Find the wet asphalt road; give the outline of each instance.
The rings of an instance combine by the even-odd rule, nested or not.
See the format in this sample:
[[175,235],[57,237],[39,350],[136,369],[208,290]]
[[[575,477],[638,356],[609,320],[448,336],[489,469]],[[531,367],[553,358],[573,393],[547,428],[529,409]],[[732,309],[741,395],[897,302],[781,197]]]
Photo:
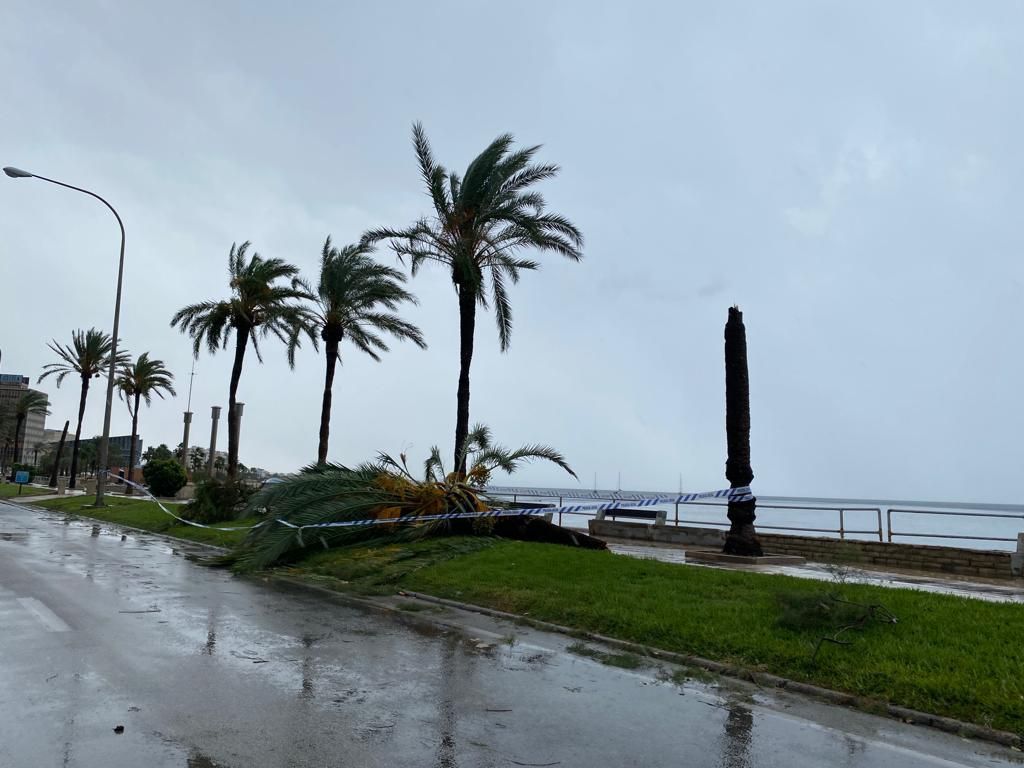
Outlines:
[[[195,565],[184,552],[158,538],[77,521],[0,502],[0,768],[75,766],[82,768],[381,766],[563,766],[714,766],[718,768],[857,766],[1018,765],[1019,754],[927,730],[782,695],[658,681],[657,670],[625,671],[565,652],[568,639],[446,609],[389,616],[352,607],[309,590],[243,579]],[[462,626],[461,630],[431,626],[427,620]]]

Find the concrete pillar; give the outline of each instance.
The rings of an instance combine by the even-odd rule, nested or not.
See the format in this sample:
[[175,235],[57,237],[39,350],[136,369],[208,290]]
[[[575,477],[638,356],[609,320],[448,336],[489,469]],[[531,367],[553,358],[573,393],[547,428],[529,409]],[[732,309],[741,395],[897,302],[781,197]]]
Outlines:
[[190,429],[193,413],[186,411],[184,414],[184,425],[182,447],[181,462],[187,474],[189,471],[189,445]]
[[244,407],[244,403],[236,401],[234,423],[232,426],[234,432],[236,445],[240,446],[240,428]]
[[1011,571],[1013,576],[1024,576],[1024,532],[1018,534],[1017,545],[1017,551],[1011,555]]
[[221,410],[221,406],[212,406],[211,418],[212,418],[211,434],[207,468],[208,474],[212,477],[213,473],[216,448],[218,424]]

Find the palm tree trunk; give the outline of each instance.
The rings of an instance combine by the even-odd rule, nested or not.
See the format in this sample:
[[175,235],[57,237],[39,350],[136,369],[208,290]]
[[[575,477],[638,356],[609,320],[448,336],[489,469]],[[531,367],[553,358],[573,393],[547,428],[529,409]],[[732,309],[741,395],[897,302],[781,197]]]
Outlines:
[[14,433],[13,458],[9,480],[14,483],[15,475],[15,466],[21,462],[21,455],[23,438],[19,439],[21,435],[22,428],[26,419],[26,415],[16,415],[16,421]]
[[54,463],[49,480],[48,486],[52,488],[56,488],[64,447],[69,426],[69,421],[66,420],[61,437],[59,441],[54,460]]
[[473,352],[475,327],[476,297],[475,291],[463,284],[459,288],[460,336],[460,371],[457,395],[457,416],[455,436],[454,459],[455,472],[466,474],[466,458],[463,454],[463,447],[467,439],[469,428],[470,370]]
[[228,426],[228,453],[227,476],[233,480],[237,475],[239,448],[238,443],[239,431],[235,416],[237,387],[241,376],[250,328],[235,327],[236,340],[234,360],[232,370],[229,393]]
[[26,427],[27,415],[17,415],[16,420],[15,431],[14,435],[15,439],[14,446],[14,463],[21,463],[23,450],[24,436],[23,431]]
[[[750,461],[750,420],[749,383],[745,329],[739,307],[730,307],[725,332],[726,401],[727,458],[726,475],[731,488],[749,486],[754,476]],[[756,499],[745,501],[729,501],[727,515],[731,525],[722,551],[728,554],[751,556],[761,556],[763,552],[754,527]]]
[[[89,376],[83,374],[77,424],[73,444],[72,457],[68,487],[72,489],[76,487],[76,481],[78,470],[81,431],[88,392],[89,384]],[[105,466],[102,470],[107,470]]]
[[[131,482],[134,479],[132,475],[136,459],[136,446],[138,418],[140,403],[140,393],[134,394],[134,409],[132,413],[132,422],[131,439],[129,451],[128,465],[126,473],[126,479]],[[126,484],[125,489],[125,495],[133,495],[133,486]]]
[[324,338],[325,342],[326,364],[325,382],[322,403],[318,451],[318,464],[322,465],[327,463],[332,400],[332,392],[338,356],[338,351],[342,334],[326,328]]

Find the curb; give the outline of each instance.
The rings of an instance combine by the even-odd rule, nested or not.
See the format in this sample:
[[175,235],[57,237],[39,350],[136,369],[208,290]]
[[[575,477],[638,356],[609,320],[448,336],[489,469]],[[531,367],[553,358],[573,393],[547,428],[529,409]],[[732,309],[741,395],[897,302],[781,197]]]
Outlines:
[[[513,621],[543,630],[586,639],[626,651],[683,665],[698,667],[714,673],[751,682],[762,687],[776,688],[797,693],[838,705],[878,714],[876,707],[868,706],[862,697],[766,673],[753,671],[742,667],[651,647],[512,613],[410,591],[401,591],[400,595],[413,597],[427,602]],[[964,737],[987,741],[1015,749],[1024,748],[1024,738],[1012,732],[1002,731],[959,720],[886,703],[884,709],[887,716],[907,723],[926,726]]]
[[[456,609],[502,619],[550,632],[583,639],[647,657],[661,659],[685,666],[697,667],[713,673],[750,682],[765,688],[776,688],[877,715],[878,706],[869,706],[863,697],[733,665],[652,647],[521,615],[408,590],[397,590],[397,595]],[[959,720],[886,703],[883,713],[890,718],[914,725],[921,725],[965,737],[989,742],[1019,750],[1024,748],[1024,737],[1011,732],[1002,731]],[[271,573],[269,580],[325,594],[348,604],[398,617],[408,622],[460,630],[460,626],[431,617],[408,613],[370,598],[361,597],[292,576]],[[74,513],[68,513],[18,503],[25,508],[76,516],[125,529],[223,553],[230,551],[226,548]]]

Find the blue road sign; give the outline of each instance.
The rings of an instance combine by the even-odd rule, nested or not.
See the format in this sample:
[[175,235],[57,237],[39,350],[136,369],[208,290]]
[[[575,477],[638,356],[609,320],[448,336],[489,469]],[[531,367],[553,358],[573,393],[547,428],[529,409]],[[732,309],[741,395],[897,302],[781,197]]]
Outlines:
[[23,470],[15,472],[15,482],[18,484],[24,484],[28,483],[30,479],[30,475],[28,471]]

